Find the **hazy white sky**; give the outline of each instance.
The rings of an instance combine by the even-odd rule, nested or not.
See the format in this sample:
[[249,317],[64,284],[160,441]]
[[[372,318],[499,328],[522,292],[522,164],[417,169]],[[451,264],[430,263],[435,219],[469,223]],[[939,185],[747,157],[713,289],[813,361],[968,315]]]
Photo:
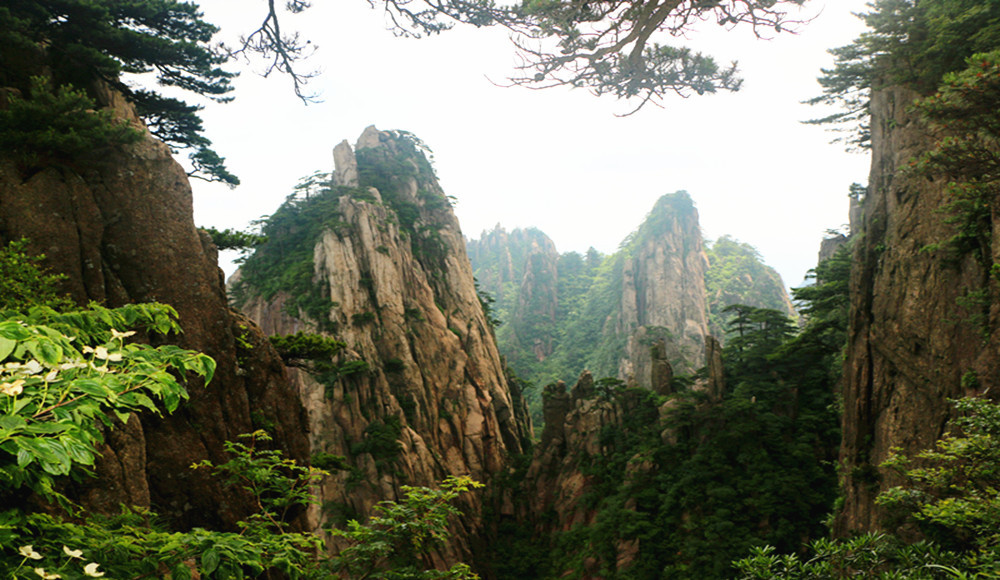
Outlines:
[[[475,238],[498,223],[508,229],[535,226],[549,235],[561,252],[594,248],[609,253],[642,221],[660,195],[682,189],[688,190],[698,207],[705,236],[710,239],[726,234],[754,245],[790,286],[798,286],[806,271],[814,266],[819,243],[827,229],[840,227],[847,219],[847,190],[852,182],[866,183],[869,159],[864,155],[846,153],[820,128],[800,124],[801,120],[823,115],[823,111],[799,103],[820,92],[814,77],[833,61],[825,50],[850,42],[863,28],[851,12],[865,9],[865,0],[810,0],[802,14],[816,18],[796,35],[783,34],[764,42],[744,30],[726,32],[712,25],[686,42],[723,61],[739,60],[745,81],[741,92],[670,100],[663,109],[650,106],[628,118],[614,116],[629,110],[628,103],[593,96],[583,90],[498,88],[515,66],[514,52],[504,31],[459,28],[429,39],[400,39],[385,30],[384,15],[363,0],[315,0],[313,8],[299,16],[286,16],[282,26],[296,28],[319,48],[307,65],[322,72],[310,85],[324,102],[305,106],[295,98],[287,78],[260,79],[246,68],[237,82],[236,101],[227,105],[208,104],[204,114],[208,136],[244,184],[234,190],[194,181],[197,225],[240,228],[277,208],[300,177],[318,170],[332,170],[332,147],[345,138],[353,143],[367,125],[414,132],[434,150],[436,170],[447,194],[457,197],[456,210],[466,237]],[[234,39],[264,16],[264,2],[201,0],[207,19],[223,27],[222,38]]]

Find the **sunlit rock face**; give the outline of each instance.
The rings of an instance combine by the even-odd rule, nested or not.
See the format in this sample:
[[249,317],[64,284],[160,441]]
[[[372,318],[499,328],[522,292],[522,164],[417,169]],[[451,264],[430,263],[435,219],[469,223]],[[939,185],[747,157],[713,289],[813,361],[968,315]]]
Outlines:
[[[844,405],[842,450],[845,505],[836,522],[839,533],[883,528],[887,521],[873,501],[880,491],[901,483],[895,474],[879,467],[895,446],[909,454],[932,445],[942,432],[950,414],[947,399],[997,390],[998,346],[998,302],[969,300],[983,287],[995,294],[995,283],[971,255],[956,262],[942,252],[921,251],[925,246],[947,240],[955,233],[939,210],[947,201],[942,183],[899,170],[933,144],[910,109],[915,93],[892,87],[874,93],[872,101],[872,166],[868,193],[861,211],[851,212],[861,218],[861,231],[854,247],[854,268],[851,279],[851,314],[843,393]],[[992,260],[997,261],[998,243],[993,241]]]
[[[284,334],[306,329],[325,333],[347,344],[336,362],[364,361],[365,371],[322,381],[307,373],[289,368],[308,414],[311,450],[345,457],[346,469],[336,470],[321,483],[321,500],[326,508],[313,514],[313,523],[366,516],[378,501],[399,499],[402,485],[434,485],[448,475],[467,475],[486,484],[508,468],[510,455],[522,452],[531,436],[522,399],[509,389],[504,367],[478,297],[459,224],[429,165],[420,153],[405,146],[398,133],[382,132],[370,126],[354,149],[337,146],[335,184],[363,186],[335,197],[337,220],[324,229],[312,248],[313,281],[330,300],[319,321],[301,312],[287,312],[288,295],[279,293],[268,300],[252,296],[243,309],[269,333]],[[442,557],[447,562],[476,552],[482,506],[481,496],[473,496],[461,506],[464,512]],[[351,172],[361,175],[358,182],[351,182]]]
[[624,263],[620,309],[614,321],[614,332],[626,340],[625,350],[618,364],[618,376],[647,387],[653,363],[652,347],[661,342],[665,345],[670,361],[682,372],[691,372],[704,365],[704,348],[707,324],[705,273],[708,264],[703,245],[697,212],[689,196],[683,191],[660,198],[644,224],[637,230]]
[[470,243],[470,254],[481,287],[496,297],[496,307],[503,315],[504,325],[499,332],[501,349],[521,376],[548,381],[553,375],[569,382],[586,369],[598,377],[612,376],[652,390],[652,352],[660,353],[679,372],[690,373],[702,365],[707,323],[705,279],[707,260],[694,203],[685,191],[661,196],[644,222],[612,255],[602,255],[592,248],[584,255],[573,252],[560,255],[551,240],[537,229],[518,229],[508,232],[498,226]]
[[[223,443],[266,422],[280,446],[292,457],[304,460],[308,449],[299,401],[285,377],[280,358],[254,324],[228,308],[214,245],[193,224],[191,191],[186,172],[172,157],[168,147],[150,135],[122,96],[102,87],[94,87],[101,104],[142,132],[140,141],[109,152],[99,161],[43,165],[27,168],[0,152],[0,242],[28,237],[31,250],[47,255],[46,264],[55,272],[65,274],[64,289],[81,306],[92,300],[112,307],[128,303],[156,301],[172,305],[178,312],[184,333],[166,340],[211,355],[219,366],[210,386],[189,382],[190,403],[169,417],[133,416],[126,425],[110,432],[93,478],[84,478],[72,492],[92,511],[118,513],[121,505],[153,506],[167,520],[179,526],[212,526],[235,529],[235,523],[255,511],[251,499],[225,488],[204,470],[194,471],[189,465],[200,460],[225,461]],[[240,344],[253,348],[252,357],[242,350]]]

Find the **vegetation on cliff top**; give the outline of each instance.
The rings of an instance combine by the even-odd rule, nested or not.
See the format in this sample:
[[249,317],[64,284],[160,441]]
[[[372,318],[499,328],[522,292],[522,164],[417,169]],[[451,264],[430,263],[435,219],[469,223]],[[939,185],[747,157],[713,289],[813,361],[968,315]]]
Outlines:
[[933,93],[942,81],[945,74],[965,69],[967,59],[975,54],[995,50],[1000,44],[1000,4],[992,1],[970,0],[876,0],[870,4],[872,10],[860,15],[870,29],[849,45],[831,50],[836,62],[831,69],[824,69],[819,81],[824,94],[811,100],[813,104],[839,105],[841,112],[808,122],[827,125],[847,134],[843,140],[850,147],[867,148],[871,146],[870,114],[869,105],[872,90],[895,85],[907,86],[923,94]]
[[[287,293],[286,309],[291,316],[304,316],[326,331],[335,331],[329,319],[330,311],[334,306],[323,283],[315,279],[314,249],[325,231],[342,231],[346,225],[342,220],[340,201],[343,196],[370,202],[376,201],[368,188],[375,187],[379,192],[384,206],[392,211],[402,233],[408,237],[415,257],[433,272],[439,270],[446,250],[437,231],[437,222],[430,214],[449,205],[448,199],[435,187],[433,168],[425,155],[426,147],[418,138],[404,131],[380,132],[384,142],[377,147],[363,148],[358,151],[359,187],[333,186],[330,173],[317,172],[302,178],[293,191],[275,212],[259,221],[260,235],[251,238],[257,245],[241,266],[239,280],[231,291],[236,306],[242,306],[254,295],[270,301],[279,291]],[[417,184],[417,199],[409,199],[407,191],[413,181]]]
[[[101,82],[126,96],[155,137],[174,148],[191,150],[192,175],[236,186],[240,181],[225,169],[224,160],[211,149],[211,141],[204,136],[198,107],[163,93],[122,79],[125,73],[134,79],[154,75],[156,85],[180,89],[221,102],[230,101],[231,81],[235,74],[221,69],[228,56],[209,45],[217,28],[203,20],[196,4],[171,0],[149,1],[69,0],[60,2],[30,1],[7,3],[0,9],[0,44],[6,48],[0,54],[0,87],[15,89],[26,96],[21,107],[31,105],[43,112],[29,124],[13,125],[7,116],[0,117],[0,133],[19,136],[14,148],[26,153],[51,155],[54,145],[42,137],[65,123],[65,116],[54,118],[51,113],[70,105],[70,95],[78,100],[68,109],[75,122],[72,135],[81,143],[73,149],[86,150],[86,144],[105,145],[122,141],[121,136],[109,140],[109,134],[126,130],[103,115],[93,116],[86,112]],[[63,135],[55,152],[70,155],[67,138]],[[43,74],[49,77],[41,84],[31,79]]]
[[788,299],[781,276],[772,268],[764,264],[762,257],[754,247],[726,235],[706,245],[706,253],[710,262],[705,274],[705,279],[708,307],[709,333],[719,338],[725,338],[723,308],[735,304],[741,304],[781,311],[795,319],[797,315]]

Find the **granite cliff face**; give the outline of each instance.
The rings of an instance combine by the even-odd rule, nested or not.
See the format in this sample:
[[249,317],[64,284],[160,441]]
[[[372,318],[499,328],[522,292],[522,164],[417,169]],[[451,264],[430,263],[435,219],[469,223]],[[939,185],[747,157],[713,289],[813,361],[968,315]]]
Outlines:
[[493,231],[483,233],[479,239],[468,242],[469,259],[473,264],[479,287],[490,294],[495,301],[494,312],[505,324],[498,331],[498,343],[502,352],[506,353],[509,362],[517,368],[521,358],[542,362],[552,354],[556,345],[557,325],[559,310],[559,255],[552,240],[538,229],[516,229],[509,232],[497,226]]
[[[316,202],[329,205],[331,218],[309,242],[309,283],[323,294],[326,306],[309,312],[288,305],[289,295],[281,291],[267,296],[246,279],[244,310],[270,334],[283,334],[305,329],[327,333],[347,345],[338,356],[339,376],[320,377],[290,369],[308,413],[311,450],[344,457],[345,466],[323,481],[320,496],[326,510],[313,514],[313,523],[368,515],[375,502],[400,498],[402,485],[432,485],[449,475],[466,475],[485,483],[507,470],[510,455],[523,452],[531,436],[522,400],[509,388],[504,368],[477,294],[459,225],[426,160],[406,134],[368,128],[352,151],[345,143],[337,146],[335,185]],[[481,504],[475,497],[462,507],[465,514],[444,557],[448,559],[475,551]]]
[[794,320],[798,315],[789,297],[783,281],[777,271],[764,264],[756,249],[727,236],[723,236],[711,243],[707,251],[709,266],[705,274],[709,323],[709,332],[721,341],[725,340],[727,315],[723,311],[728,305],[741,304],[759,308],[766,308],[780,311]]
[[620,309],[613,323],[613,334],[626,339],[624,352],[618,363],[618,377],[646,386],[645,377],[652,376],[653,358],[650,347],[660,341],[664,344],[670,360],[681,363],[678,370],[689,373],[704,365],[705,337],[708,333],[705,282],[705,273],[708,263],[702,241],[697,211],[685,191],[659,198],[645,223],[636,232],[622,270],[623,279]]
[[[956,262],[942,252],[921,251],[925,246],[951,238],[953,231],[938,209],[947,203],[943,183],[901,171],[908,161],[927,149],[931,141],[908,107],[916,95],[904,89],[893,88],[877,91],[871,100],[873,157],[868,193],[864,201],[860,237],[855,241],[851,291],[851,317],[845,370],[842,460],[845,479],[845,504],[835,526],[840,533],[882,528],[886,520],[873,501],[879,492],[899,483],[893,473],[879,467],[894,446],[909,454],[931,446],[942,433],[950,414],[947,399],[981,394],[997,387],[998,349],[997,321],[1000,305],[994,300],[975,297],[996,296],[995,283],[971,255]],[[994,239],[992,254],[994,263],[1000,251]],[[994,230],[999,218],[993,214]]]
[[[641,411],[644,401],[632,391],[625,396],[609,398],[598,396],[593,377],[585,371],[571,389],[561,382],[546,386],[544,396],[545,427],[525,479],[525,495],[528,504],[522,506],[521,517],[535,524],[535,533],[542,537],[569,532],[575,528],[594,526],[598,511],[595,507],[594,494],[598,492],[600,479],[582,468],[586,460],[601,461],[603,456],[613,451],[606,441],[609,430],[623,430],[628,422],[628,415]],[[637,540],[621,540],[615,543],[613,555],[604,554],[611,562],[602,562],[596,557],[585,558],[574,572],[585,578],[600,578],[602,569],[628,569],[641,548]],[[652,471],[653,467],[647,459],[639,456],[630,468],[633,473]],[[570,547],[570,551],[586,549],[581,545]],[[625,509],[636,509],[633,500]]]
[[26,171],[13,160],[0,155],[0,242],[29,237],[32,251],[47,255],[46,266],[65,275],[64,288],[79,305],[94,301],[113,307],[133,302],[158,301],[172,305],[178,312],[184,332],[169,341],[211,355],[219,366],[211,385],[189,384],[190,403],[169,417],[134,416],[125,427],[111,432],[96,470],[97,478],[86,480],[75,493],[88,509],[117,513],[120,504],[152,507],[179,526],[218,526],[231,528],[254,510],[249,500],[227,490],[206,474],[188,468],[198,460],[225,461],[223,443],[266,423],[272,427],[277,443],[293,457],[303,459],[307,451],[304,417],[294,391],[285,379],[281,361],[255,325],[228,307],[215,249],[208,237],[195,229],[192,216],[191,191],[185,171],[172,158],[168,147],[148,134],[130,106],[117,94],[96,86],[102,104],[143,132],[139,141],[109,153],[103,160],[82,166],[54,164]]
[[550,239],[536,230],[515,230],[509,233],[498,227],[470,243],[470,256],[482,287],[497,296],[497,310],[504,323],[497,336],[501,348],[518,374],[542,385],[557,379],[571,381],[585,369],[599,377],[614,376],[650,389],[654,358],[667,361],[681,372],[691,372],[703,364],[707,321],[705,278],[707,261],[694,204],[684,191],[661,197],[642,225],[623,244],[619,251],[607,257],[592,249],[584,255],[574,252],[559,255]]

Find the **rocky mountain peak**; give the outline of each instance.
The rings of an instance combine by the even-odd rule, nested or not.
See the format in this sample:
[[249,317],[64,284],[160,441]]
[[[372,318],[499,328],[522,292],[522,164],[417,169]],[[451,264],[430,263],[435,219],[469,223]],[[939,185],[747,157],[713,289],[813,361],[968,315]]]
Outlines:
[[[353,151],[342,142],[335,150],[336,170],[332,186],[306,199],[291,200],[271,217],[269,240],[243,267],[245,310],[271,334],[285,334],[307,326],[346,344],[326,374],[290,369],[308,413],[312,450],[343,457],[347,466],[322,482],[322,501],[338,508],[331,513],[314,513],[315,524],[349,514],[365,515],[379,501],[398,498],[404,485],[432,485],[449,475],[466,475],[487,483],[507,468],[509,454],[521,452],[531,436],[522,401],[511,388],[478,294],[458,223],[417,138],[402,131],[380,131],[369,126]],[[267,284],[287,266],[284,261],[269,262],[268,253],[293,241],[286,233],[301,222],[320,223],[310,235],[293,240],[303,268],[298,287],[272,288]],[[479,498],[465,506],[462,530],[444,556],[469,555],[479,522]],[[292,292],[315,296],[307,308]],[[356,166],[357,185],[349,185]]]

